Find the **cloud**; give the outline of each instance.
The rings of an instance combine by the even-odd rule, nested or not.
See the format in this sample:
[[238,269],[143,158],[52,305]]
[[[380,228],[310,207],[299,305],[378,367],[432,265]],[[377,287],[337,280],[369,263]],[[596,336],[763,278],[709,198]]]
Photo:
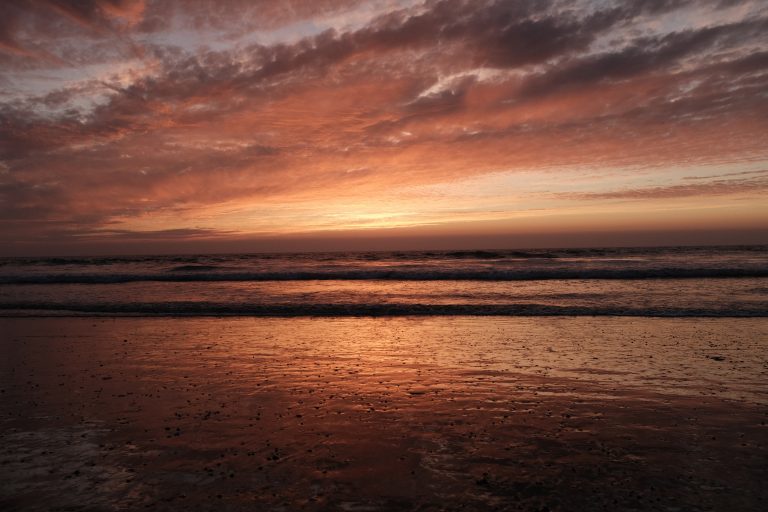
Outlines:
[[72,236],[78,236],[83,240],[106,239],[128,241],[133,242],[159,240],[165,241],[184,240],[214,239],[221,237],[227,237],[238,233],[233,231],[199,228],[178,228],[176,229],[170,229],[147,231],[138,231],[115,229],[103,229],[88,233],[84,237],[82,233],[72,232]]
[[[296,200],[322,204],[323,198],[388,196],[404,188],[469,178],[504,169],[548,169],[559,166],[632,166],[655,170],[661,183],[665,167],[688,163],[700,165],[766,159],[768,64],[768,12],[751,2],[649,0],[605,3],[587,1],[443,1],[358,3],[341,0],[284,3],[275,1],[191,2],[51,1],[7,3],[0,8],[0,82],[9,86],[0,100],[0,212],[10,224],[98,233],[106,226],[169,233],[205,217],[208,227],[222,214],[260,204],[266,215]],[[583,193],[580,200],[653,196],[663,198],[764,190],[753,181],[731,180],[686,186],[668,180],[657,189]],[[8,227],[4,238],[20,237],[21,229]]]
[[[692,55],[698,55],[706,51],[714,51],[757,39],[768,30],[768,19],[759,19],[668,34],[661,37],[641,38],[619,51],[576,58],[554,66],[548,71],[532,76],[521,92],[521,96],[537,96],[574,86],[593,86],[606,81],[626,80],[641,74],[670,72],[670,66],[681,66],[681,60]],[[752,55],[747,55],[746,59],[757,59]]]
[[[679,184],[667,186],[625,189],[602,192],[592,192],[575,194],[569,193],[558,195],[562,198],[584,200],[609,200],[618,199],[635,200],[658,199],[671,199],[693,197],[709,197],[742,194],[762,196],[768,189],[768,171],[748,171],[750,172],[730,173],[724,176],[760,174],[756,177],[739,179],[717,179],[704,183]],[[699,180],[704,178],[694,177]]]
[[141,21],[146,6],[144,0],[43,0],[43,4],[55,11],[69,18],[85,27],[99,31],[116,23],[121,23],[131,26]]

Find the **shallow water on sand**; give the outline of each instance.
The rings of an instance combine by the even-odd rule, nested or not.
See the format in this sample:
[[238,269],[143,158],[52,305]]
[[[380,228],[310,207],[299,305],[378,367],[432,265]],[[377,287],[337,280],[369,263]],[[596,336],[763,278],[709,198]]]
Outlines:
[[494,318],[405,318],[193,318],[96,318],[0,319],[0,462],[0,507],[4,510],[113,510],[149,507],[154,510],[490,510],[756,510],[767,501],[768,457],[768,319]]

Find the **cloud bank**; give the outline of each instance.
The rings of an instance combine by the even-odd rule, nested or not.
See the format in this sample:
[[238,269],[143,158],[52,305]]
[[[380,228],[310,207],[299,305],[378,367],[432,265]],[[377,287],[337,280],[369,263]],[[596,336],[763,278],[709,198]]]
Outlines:
[[[319,215],[331,216],[342,230],[366,214],[358,205],[371,198],[403,211],[432,208],[403,198],[418,187],[478,179],[493,173],[536,172],[551,185],[546,201],[582,202],[587,207],[602,199],[668,200],[765,194],[765,178],[713,179],[701,184],[681,184],[683,170],[762,165],[768,158],[768,7],[763,2],[714,0],[572,1],[293,1],[27,0],[0,5],[0,238],[7,243],[100,236],[122,239],[129,233],[171,233],[270,234],[312,230]],[[522,186],[507,190],[505,211],[514,213],[514,201],[542,198]],[[608,179],[569,183],[572,175],[557,169],[602,170]],[[652,185],[636,187],[637,176],[648,176]],[[480,213],[489,207],[477,201],[470,207]],[[435,223],[461,220],[447,213]]]

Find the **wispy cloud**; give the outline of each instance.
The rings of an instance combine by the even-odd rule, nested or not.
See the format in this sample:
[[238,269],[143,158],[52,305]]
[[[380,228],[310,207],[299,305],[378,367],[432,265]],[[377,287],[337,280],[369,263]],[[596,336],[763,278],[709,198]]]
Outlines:
[[[688,177],[698,182],[663,186],[621,189],[602,192],[570,193],[558,194],[560,198],[587,200],[621,199],[632,200],[680,198],[699,196],[703,198],[738,194],[756,195],[763,198],[768,189],[768,171],[749,171],[745,172],[733,173],[713,177],[718,178],[724,176],[749,176],[757,173],[757,177],[737,179],[715,179],[699,177]],[[699,182],[706,178],[707,182]]]

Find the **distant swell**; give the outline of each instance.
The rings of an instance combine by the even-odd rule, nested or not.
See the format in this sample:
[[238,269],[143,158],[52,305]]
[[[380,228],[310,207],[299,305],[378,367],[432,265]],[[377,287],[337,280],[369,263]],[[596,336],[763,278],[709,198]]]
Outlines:
[[542,251],[537,252],[511,251],[490,251],[476,250],[474,251],[452,251],[440,253],[427,253],[427,255],[435,258],[470,259],[502,259],[506,258],[519,259],[554,259],[559,257],[556,254]]
[[506,270],[419,270],[397,269],[251,272],[211,272],[205,269],[176,269],[171,273],[121,274],[48,274],[0,275],[0,284],[106,284],[148,281],[179,282],[296,281],[321,280],[379,280],[424,281],[461,280],[496,281],[583,279],[682,279],[705,278],[753,278],[768,277],[768,268],[666,268],[644,269],[568,269],[526,270],[522,269]]
[[116,316],[231,316],[286,317],[317,316],[323,317],[378,316],[623,316],[646,317],[768,317],[768,312],[763,308],[718,309],[714,308],[632,308],[593,306],[558,306],[538,304],[514,304],[492,305],[458,304],[444,305],[428,304],[232,304],[201,302],[187,302],[92,304],[30,303],[20,302],[0,304],[0,316],[97,316],[101,315]]
[[211,265],[183,265],[181,266],[174,267],[168,270],[174,272],[199,272],[212,271],[220,269],[222,267]]

